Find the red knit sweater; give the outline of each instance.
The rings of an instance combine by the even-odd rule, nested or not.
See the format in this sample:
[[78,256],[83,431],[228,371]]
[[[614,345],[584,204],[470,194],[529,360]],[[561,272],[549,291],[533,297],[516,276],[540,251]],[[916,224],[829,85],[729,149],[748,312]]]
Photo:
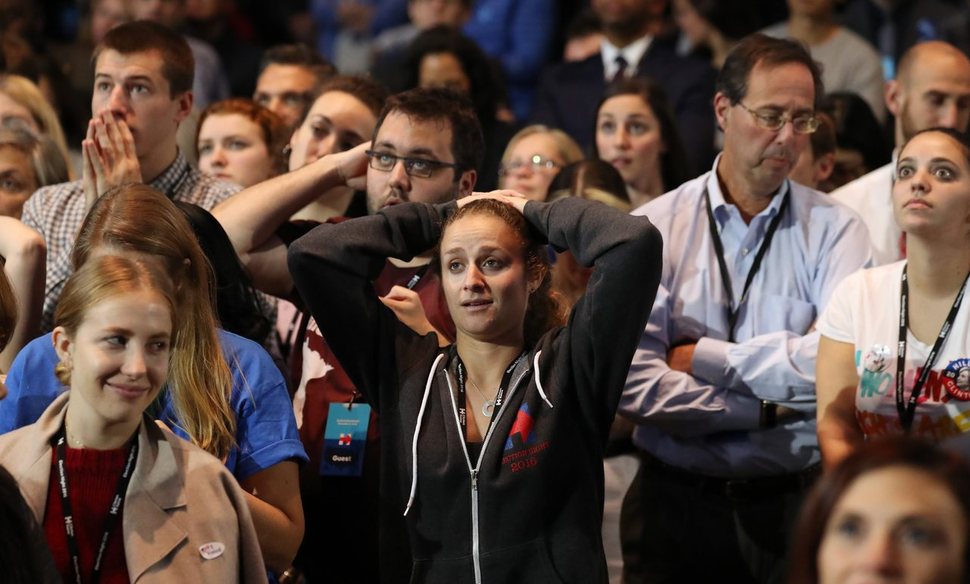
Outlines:
[[[89,582],[111,502],[126,462],[128,447],[116,450],[66,449],[66,471],[68,480],[70,501],[74,516],[75,535],[79,550],[82,582]],[[60,574],[65,583],[75,583],[75,576],[70,560],[59,488],[59,474],[55,465],[55,457],[52,451],[52,462],[44,524],[45,536]],[[105,584],[129,584],[124,548],[122,522],[124,510],[123,504],[116,525],[109,538],[102,563],[100,583]]]

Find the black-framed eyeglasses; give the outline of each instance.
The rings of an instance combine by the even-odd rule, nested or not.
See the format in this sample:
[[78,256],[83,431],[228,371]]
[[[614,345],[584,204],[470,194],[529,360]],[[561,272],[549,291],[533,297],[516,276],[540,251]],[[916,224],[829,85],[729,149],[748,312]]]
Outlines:
[[771,110],[753,110],[739,101],[738,104],[753,117],[756,123],[760,128],[771,131],[780,131],[790,120],[794,132],[800,134],[809,134],[813,133],[818,129],[819,123],[819,119],[813,114],[809,114],[805,113],[792,115],[786,112],[782,113]]
[[407,175],[411,177],[425,178],[429,178],[438,170],[442,168],[449,168],[458,169],[458,165],[454,163],[448,163],[440,161],[421,158],[399,156],[386,152],[381,152],[367,149],[366,153],[370,160],[369,164],[371,168],[385,172],[389,172],[394,168],[398,161],[402,161]]
[[538,154],[534,154],[528,160],[519,160],[511,161],[501,166],[498,172],[499,176],[505,176],[524,168],[531,168],[532,170],[561,168],[562,165],[551,159],[545,158]]

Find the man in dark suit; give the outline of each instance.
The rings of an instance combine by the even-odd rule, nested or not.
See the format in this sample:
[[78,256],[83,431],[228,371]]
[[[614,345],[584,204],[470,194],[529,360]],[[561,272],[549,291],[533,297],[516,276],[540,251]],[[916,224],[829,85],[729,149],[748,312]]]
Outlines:
[[594,140],[595,111],[608,83],[621,77],[648,76],[658,82],[666,91],[676,115],[678,128],[696,170],[709,168],[713,159],[715,124],[712,103],[714,92],[715,71],[702,60],[681,57],[676,54],[674,39],[654,35],[657,11],[664,9],[664,0],[592,0],[591,5],[602,23],[604,39],[600,53],[579,62],[559,64],[546,72],[540,84],[533,113],[533,122],[561,128],[574,138],[587,151]]

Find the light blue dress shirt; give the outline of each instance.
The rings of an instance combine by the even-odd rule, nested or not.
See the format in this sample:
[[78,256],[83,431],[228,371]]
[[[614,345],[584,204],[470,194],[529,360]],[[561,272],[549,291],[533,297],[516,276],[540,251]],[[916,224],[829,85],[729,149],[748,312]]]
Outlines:
[[[630,369],[619,411],[640,424],[633,434],[636,445],[664,462],[693,472],[720,477],[761,477],[799,471],[819,461],[815,417],[815,363],[819,334],[812,328],[838,282],[851,273],[870,265],[872,254],[868,233],[860,218],[850,209],[807,187],[786,181],[767,208],[746,224],[735,205],[726,203],[713,170],[633,211],[638,215],[647,215],[664,237],[663,274],[654,307]],[[705,189],[709,194],[731,279],[734,299],[738,299],[771,219],[779,212],[783,194],[791,198],[740,311],[733,343],[728,342],[727,296],[721,279],[704,201]],[[768,429],[759,429],[760,400],[768,400],[800,410],[803,418]],[[669,347],[697,339],[691,375],[669,369],[665,361]]]

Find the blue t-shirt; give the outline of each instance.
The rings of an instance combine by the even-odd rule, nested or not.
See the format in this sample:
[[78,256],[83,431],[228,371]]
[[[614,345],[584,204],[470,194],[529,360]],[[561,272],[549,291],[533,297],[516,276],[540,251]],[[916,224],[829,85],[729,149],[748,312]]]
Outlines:
[[[282,374],[262,347],[246,338],[218,329],[219,341],[233,377],[231,403],[236,419],[236,443],[225,463],[239,482],[282,461],[293,460],[306,463],[307,457],[298,434],[291,403]],[[55,376],[54,368],[58,361],[50,333],[32,341],[19,352],[6,379],[9,395],[0,402],[0,434],[34,423],[53,401],[66,389]],[[164,391],[160,398],[162,410],[159,416],[175,433],[186,439],[187,435],[176,417],[169,393]]]

